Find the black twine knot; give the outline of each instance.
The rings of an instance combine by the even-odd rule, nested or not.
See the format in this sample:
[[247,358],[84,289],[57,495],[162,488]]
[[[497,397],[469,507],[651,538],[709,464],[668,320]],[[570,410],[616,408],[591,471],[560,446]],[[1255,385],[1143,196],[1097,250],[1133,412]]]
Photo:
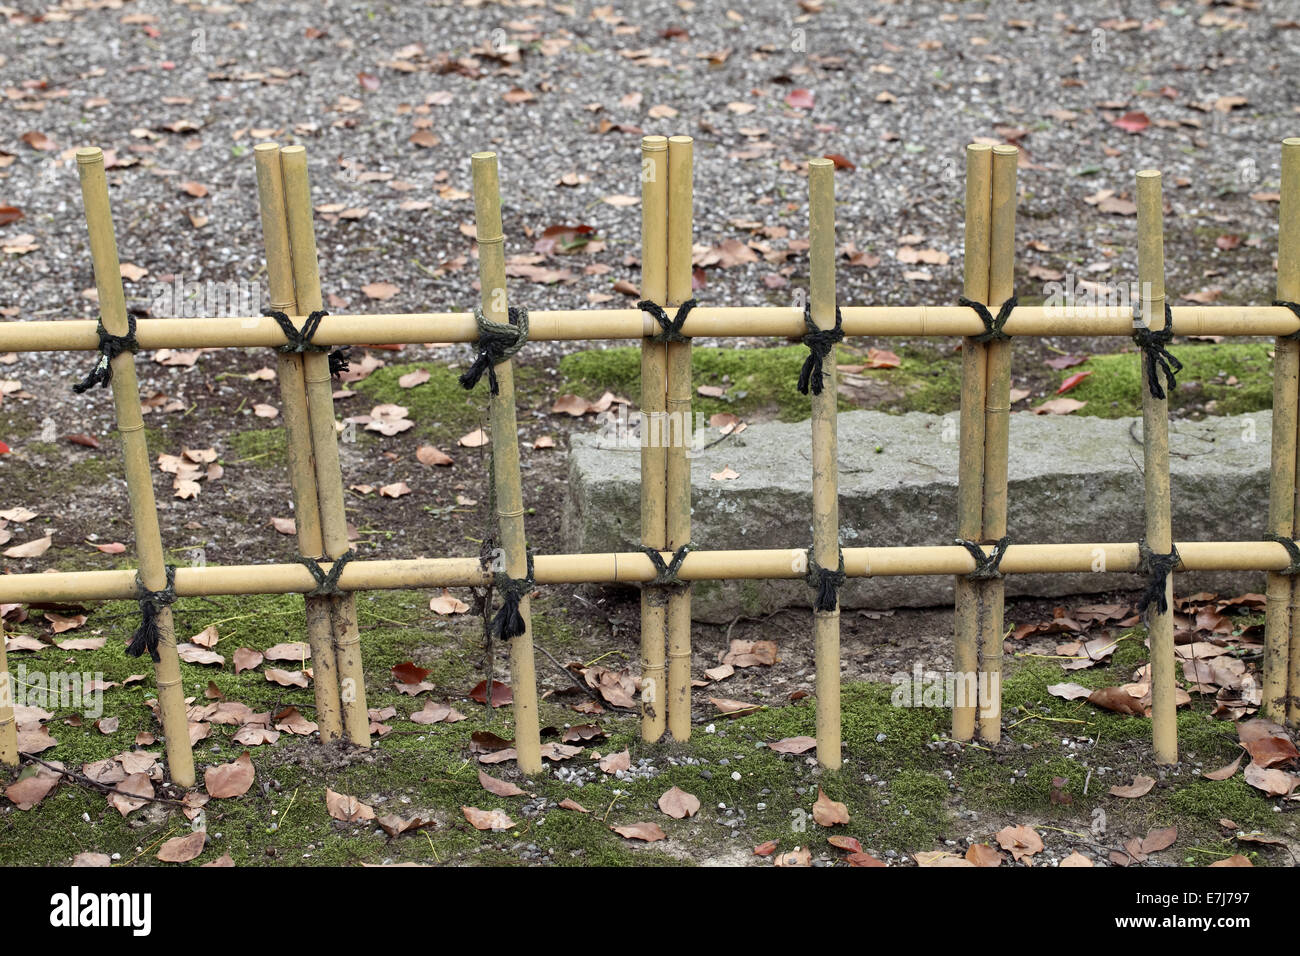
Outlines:
[[1140,562],[1138,568],[1138,573],[1148,575],[1148,583],[1137,605],[1139,614],[1144,613],[1149,605],[1155,604],[1157,614],[1165,614],[1168,609],[1166,594],[1166,581],[1169,574],[1177,568],[1181,560],[1176,548],[1171,542],[1171,551],[1166,554],[1153,553],[1143,538],[1139,543]]
[[[1292,311],[1300,320],[1300,303],[1284,300],[1273,300],[1271,305],[1276,306],[1284,307]],[[1280,337],[1285,339],[1300,340],[1300,330]]]
[[305,320],[301,329],[296,328],[287,313],[269,308],[263,310],[262,314],[274,319],[288,340],[285,345],[275,347],[277,351],[283,353],[329,352],[329,372],[332,377],[348,370],[349,347],[340,347],[331,351],[329,346],[318,345],[313,340],[322,318],[330,314],[324,310],[313,311]]
[[679,305],[675,314],[670,318],[661,306],[651,300],[641,300],[636,304],[639,309],[648,313],[654,318],[661,328],[660,332],[650,337],[654,342],[690,342],[690,337],[683,334],[681,330],[688,315],[698,304],[696,298],[691,298]]
[[1010,542],[1010,535],[1005,535],[993,544],[991,551],[986,555],[979,543],[964,539],[955,539],[957,543],[966,549],[975,560],[976,566],[974,570],[968,573],[966,577],[971,580],[989,580],[1001,578],[1000,563]]
[[492,633],[498,638],[513,638],[525,633],[526,625],[519,608],[521,601],[534,587],[534,566],[533,553],[530,549],[526,551],[527,570],[524,579],[512,578],[506,571],[497,571],[494,576],[494,586],[502,592],[502,605],[491,622]]
[[472,390],[486,371],[492,396],[500,394],[494,366],[512,357],[527,343],[529,332],[529,320],[527,310],[521,307],[508,307],[508,324],[495,322],[487,318],[482,309],[476,307],[474,312],[479,338],[477,343],[479,352],[470,368],[459,377],[460,384],[467,390]]
[[811,388],[812,395],[821,395],[823,390],[824,360],[830,356],[835,345],[842,341],[844,337],[841,311],[837,305],[835,311],[835,323],[831,329],[821,329],[811,318],[810,305],[805,304],[804,317],[806,331],[801,340],[810,351],[801,370],[797,386],[798,391],[806,396]]
[[1275,573],[1287,575],[1293,575],[1300,574],[1300,547],[1294,539],[1271,533],[1264,533],[1263,539],[1282,544],[1287,552],[1290,562],[1289,566]]
[[135,353],[140,349],[135,336],[136,330],[136,320],[133,314],[127,313],[128,332],[123,336],[110,335],[104,327],[102,317],[97,320],[98,350],[100,355],[95,365],[83,381],[73,386],[74,393],[81,394],[98,384],[102,387],[108,387],[112,378],[111,361],[119,355],[125,352]]
[[650,558],[656,571],[656,578],[651,582],[646,582],[647,586],[662,587],[684,587],[689,584],[679,579],[678,573],[686,555],[694,549],[694,544],[688,543],[678,548],[673,554],[671,560],[665,563],[659,550],[652,547],[643,546],[638,549]]
[[1153,397],[1162,400],[1166,398],[1166,391],[1159,381],[1159,372],[1163,372],[1167,387],[1171,393],[1176,386],[1175,374],[1183,369],[1182,363],[1166,349],[1173,336],[1172,314],[1170,305],[1166,302],[1164,306],[1165,318],[1164,327],[1158,331],[1152,330],[1144,321],[1134,330],[1133,341],[1143,350],[1150,392]]
[[356,556],[355,549],[350,549],[333,561],[330,571],[326,573],[317,560],[300,555],[294,560],[306,566],[317,584],[311,591],[304,592],[306,596],[316,596],[341,595],[345,593],[338,585],[339,578],[346,564]]
[[1017,297],[1013,296],[1003,302],[995,317],[984,304],[964,297],[959,297],[959,305],[973,309],[981,320],[985,328],[984,332],[972,337],[974,341],[983,343],[996,340],[1007,341],[1011,337],[1002,330],[1013,309],[1017,307],[1018,303]]
[[157,591],[146,590],[138,570],[136,576],[136,591],[142,619],[140,624],[134,633],[125,651],[128,656],[139,658],[146,650],[154,662],[159,662],[160,658],[158,650],[160,635],[157,620],[162,609],[172,604],[176,599],[174,580],[176,568],[168,564],[165,569],[166,577],[166,584],[164,588]]
[[814,603],[814,610],[826,612],[834,611],[838,605],[838,591],[845,583],[846,577],[843,553],[841,548],[838,555],[838,567],[834,570],[820,566],[814,556],[814,548],[809,548],[807,552],[807,569],[805,577],[806,584],[817,591]]

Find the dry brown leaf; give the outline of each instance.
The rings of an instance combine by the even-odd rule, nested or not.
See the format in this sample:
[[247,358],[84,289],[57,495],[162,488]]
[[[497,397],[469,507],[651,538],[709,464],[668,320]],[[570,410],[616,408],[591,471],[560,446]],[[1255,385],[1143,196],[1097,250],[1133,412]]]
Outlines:
[[166,841],[155,856],[158,860],[171,863],[185,863],[197,858],[202,852],[206,843],[207,836],[205,830],[196,830],[187,835],[173,838]]
[[204,777],[204,787],[212,798],[224,799],[242,796],[251,787],[255,774],[254,767],[248,751],[244,751],[236,760],[230,763],[208,768]]
[[363,803],[354,796],[338,793],[327,787],[325,796],[327,809],[331,817],[342,822],[355,822],[361,820],[371,820],[375,818],[373,808]]
[[488,775],[480,769],[478,775],[480,785],[489,792],[500,797],[525,796],[526,792],[511,782],[499,780]]
[[504,811],[499,809],[488,811],[469,806],[462,806],[462,812],[471,825],[480,830],[491,830],[496,831],[514,828],[515,823]]
[[1128,798],[1138,798],[1149,793],[1156,783],[1154,778],[1140,774],[1135,776],[1132,784],[1111,786],[1108,793],[1113,796]]
[[672,818],[681,819],[694,816],[699,810],[701,805],[697,797],[674,786],[663,794],[659,799],[658,804],[661,811]]
[[1041,839],[1036,832],[1029,826],[1021,825],[1017,826],[1008,826],[999,831],[996,837],[1000,846],[1012,854],[1014,860],[1018,862],[1030,858],[1043,850],[1044,846]]
[[819,788],[819,795],[812,809],[812,815],[815,822],[819,825],[825,827],[848,824],[850,820],[847,806],[843,803],[832,800]]
[[634,839],[649,842],[653,842],[667,838],[666,834],[657,824],[649,822],[619,826],[610,826],[611,830],[628,839]]

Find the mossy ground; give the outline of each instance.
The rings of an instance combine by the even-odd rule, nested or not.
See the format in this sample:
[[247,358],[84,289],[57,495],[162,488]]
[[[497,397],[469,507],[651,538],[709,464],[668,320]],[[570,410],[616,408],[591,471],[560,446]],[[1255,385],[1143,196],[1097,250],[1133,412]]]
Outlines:
[[[1126,632],[1110,666],[1063,675],[1057,663],[1037,658],[1010,659],[1004,688],[1007,734],[997,749],[949,744],[947,710],[893,706],[891,685],[849,681],[843,688],[844,768],[823,774],[806,755],[781,756],[762,744],[816,730],[812,698],[727,720],[699,710],[689,743],[642,744],[635,716],[611,713],[592,719],[573,713],[571,684],[540,654],[542,726],[554,729],[595,719],[609,735],[563,766],[593,770],[585,787],[559,781],[552,769],[526,782],[509,763],[485,768],[550,802],[539,815],[519,812],[526,798],[496,798],[481,788],[468,743],[475,729],[511,737],[509,707],[491,714],[465,696],[481,675],[480,619],[468,615],[446,618],[430,613],[424,593],[358,594],[370,707],[396,706],[393,730],[366,752],[289,736],[251,751],[258,774],[253,788],[241,798],[211,801],[206,810],[210,843],[200,862],[228,852],[238,864],[344,864],[391,861],[517,865],[530,844],[545,862],[561,865],[643,865],[752,860],[751,847],[768,840],[834,857],[824,839],[835,832],[853,835],[877,855],[964,846],[968,835],[987,842],[1006,824],[1031,823],[1060,851],[1114,846],[1155,826],[1179,825],[1178,860],[1203,863],[1241,851],[1217,823],[1222,818],[1296,838],[1296,825],[1238,777],[1219,782],[1200,779],[1191,763],[1210,769],[1231,761],[1238,751],[1231,723],[1211,719],[1203,702],[1179,716],[1183,765],[1143,799],[1108,797],[1107,787],[1152,769],[1146,757],[1150,722],[1051,697],[1046,685],[1067,679],[1095,687],[1125,682],[1145,657],[1140,630]],[[160,804],[122,818],[101,795],[65,782],[32,811],[0,806],[0,864],[61,864],[85,849],[120,854],[123,861],[152,865],[160,841],[185,832],[189,822]],[[98,631],[109,639],[101,651],[12,653],[12,668],[98,672],[114,682],[144,671],[147,681],[107,691],[103,714],[122,719],[117,732],[103,736],[90,723],[71,727],[65,707],[49,725],[59,745],[41,756],[76,767],[129,749],[138,732],[158,729],[145,701],[153,696],[150,666],[123,655],[123,641],[135,624],[135,605],[115,601],[96,608],[75,637]],[[301,596],[185,599],[174,607],[180,639],[216,623],[223,654],[303,638]],[[182,664],[186,694],[200,700],[209,687],[258,711],[292,704],[311,716],[312,691],[280,688],[255,671],[235,676],[229,663],[223,668]],[[603,658],[612,667],[633,655],[610,654],[606,639],[545,594],[534,602],[537,641],[563,661]],[[328,817],[325,787],[371,803],[378,814],[425,815],[437,825],[390,839],[372,823],[343,824]],[[591,752],[612,753],[625,747],[660,770],[653,778],[621,781],[594,770]],[[214,725],[212,736],[196,746],[200,783],[205,767],[232,760],[245,748],[229,739],[237,728]],[[408,659],[429,669],[434,691],[414,699],[395,690],[389,668]],[[657,798],[673,784],[699,797],[703,808],[694,819],[675,821],[657,811]],[[453,724],[416,725],[405,719],[429,698],[451,700],[469,719]],[[848,806],[852,823],[829,831],[808,816],[819,788]],[[464,820],[460,807],[505,808],[518,825],[500,833],[477,832]],[[646,846],[622,839],[608,827],[642,821],[658,822],[670,839]],[[1253,852],[1257,863],[1286,863],[1279,851]],[[37,613],[17,631],[48,634]],[[585,815],[553,806],[567,797],[592,811]],[[1108,815],[1105,833],[1091,831],[1097,807]],[[1070,794],[1069,806],[1053,802],[1053,789]]]
[[[797,393],[796,384],[807,351],[802,345],[757,349],[695,347],[692,351],[693,384],[726,386],[723,398],[694,395],[694,408],[707,415],[727,411],[748,417],[760,412],[787,422],[808,417],[808,398]],[[1208,343],[1180,341],[1173,351],[1184,366],[1170,407],[1173,413],[1234,415],[1270,408],[1272,395],[1271,345],[1256,343]],[[954,410],[959,404],[960,355],[933,343],[918,341],[894,348],[903,364],[897,368],[853,371],[852,378],[868,380],[868,387],[856,386],[842,374],[841,407],[868,407],[895,413],[915,411],[941,414]],[[1066,394],[1088,404],[1075,414],[1111,418],[1141,416],[1139,354],[1133,350],[1093,356],[1082,364],[1059,372],[1013,364],[1013,380],[1017,387],[1028,386],[1040,394],[1015,406],[1022,411],[1053,393],[1067,377],[1082,372],[1092,373]],[[606,388],[635,399],[639,381],[640,357],[638,348],[623,347],[573,353],[560,360],[561,389],[593,397]],[[836,352],[839,365],[862,365],[865,352],[842,346]]]

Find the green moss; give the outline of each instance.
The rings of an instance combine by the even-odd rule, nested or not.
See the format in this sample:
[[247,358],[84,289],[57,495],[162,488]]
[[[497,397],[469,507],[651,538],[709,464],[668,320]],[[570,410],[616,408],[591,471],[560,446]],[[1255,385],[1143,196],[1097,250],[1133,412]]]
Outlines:
[[262,466],[278,465],[284,462],[287,449],[285,428],[277,426],[269,428],[246,430],[232,434],[229,439],[232,452],[231,464],[248,464]]
[[[415,423],[414,434],[441,443],[451,442],[468,431],[486,422],[487,382],[472,391],[466,391],[460,384],[458,378],[461,371],[436,363],[414,363],[385,366],[352,387],[375,404],[393,403],[409,409],[408,417]],[[402,388],[399,383],[400,377],[416,370],[426,370],[431,375],[427,381],[412,388]],[[521,401],[525,399],[525,385],[535,377],[530,369],[516,366],[516,385]],[[368,414],[370,406],[357,409],[356,414]]]
[[[1185,368],[1177,375],[1178,386],[1171,398],[1170,408],[1173,412],[1214,401],[1213,413],[1224,415],[1242,414],[1271,408],[1272,388],[1271,345],[1260,343],[1210,343],[1179,342],[1171,350]],[[1088,404],[1074,414],[1109,418],[1141,416],[1141,405],[1139,353],[1136,349],[1125,353],[1093,356],[1081,365],[1059,372],[1058,381],[1080,372],[1093,373],[1068,392],[1067,396]],[[1235,376],[1236,384],[1226,384]]]
[[[797,421],[809,417],[809,397],[798,394],[797,382],[808,351],[803,345],[747,349],[700,347],[692,348],[692,384],[726,388],[723,397],[693,396],[693,409],[707,416],[724,411],[747,416],[759,412],[771,413],[783,421]],[[892,412],[918,411],[947,412],[956,407],[959,394],[957,361],[923,345],[897,348],[902,365],[893,369],[863,369],[853,375],[870,383],[859,388],[846,384],[841,387],[841,407],[871,407]],[[619,347],[573,353],[560,359],[561,391],[594,397],[607,389],[635,401],[640,388],[640,348]],[[839,364],[862,365],[865,353],[842,346],[836,354]]]

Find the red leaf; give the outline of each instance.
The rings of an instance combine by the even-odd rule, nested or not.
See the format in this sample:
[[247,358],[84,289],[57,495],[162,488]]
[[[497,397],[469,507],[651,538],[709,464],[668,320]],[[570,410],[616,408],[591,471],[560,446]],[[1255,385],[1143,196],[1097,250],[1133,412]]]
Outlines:
[[419,684],[429,672],[429,671],[413,664],[413,662],[408,661],[394,666],[391,670],[393,677],[398,683],[409,684]]
[[795,88],[785,98],[786,104],[792,108],[799,109],[812,109],[814,104],[814,95],[812,91],[801,88]]
[[0,454],[8,454],[11,450],[9,446],[4,442],[0,440]]
[[1070,390],[1076,386],[1082,381],[1093,373],[1092,371],[1083,371],[1067,377],[1056,391],[1056,394],[1062,394]]
[[1142,112],[1130,112],[1112,121],[1113,125],[1130,133],[1140,133],[1150,125],[1150,118]]
[[841,154],[830,153],[832,154],[825,154],[824,158],[829,159],[833,162],[835,169],[846,169],[851,171],[856,169],[856,165]]
[[[502,706],[512,703],[513,697],[511,687],[499,681],[493,681],[492,700],[494,707]],[[480,681],[470,692],[470,698],[480,703],[486,703],[487,693],[485,681]]]

